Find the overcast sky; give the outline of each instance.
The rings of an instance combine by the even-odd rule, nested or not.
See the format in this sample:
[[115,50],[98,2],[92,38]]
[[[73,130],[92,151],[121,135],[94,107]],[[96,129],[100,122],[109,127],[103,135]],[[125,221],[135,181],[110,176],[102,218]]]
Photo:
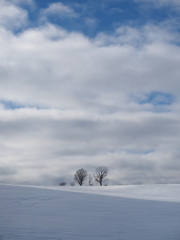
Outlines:
[[62,181],[72,182],[75,171],[80,168],[85,168],[89,173],[93,173],[96,167],[103,165],[109,168],[109,184],[166,183],[180,183],[180,39],[179,23],[180,17],[180,0],[174,0],[64,0],[60,1],[46,0],[0,0],[0,134],[0,183],[37,184],[57,184]]

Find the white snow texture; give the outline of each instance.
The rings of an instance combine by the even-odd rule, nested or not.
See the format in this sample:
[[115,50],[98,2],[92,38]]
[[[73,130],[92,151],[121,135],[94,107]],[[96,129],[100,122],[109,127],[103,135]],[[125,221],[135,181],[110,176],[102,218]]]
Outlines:
[[76,240],[74,239],[83,240],[180,240],[180,185],[153,185],[131,186],[103,187],[59,187],[54,189],[29,187],[4,185],[0,185],[0,240]]

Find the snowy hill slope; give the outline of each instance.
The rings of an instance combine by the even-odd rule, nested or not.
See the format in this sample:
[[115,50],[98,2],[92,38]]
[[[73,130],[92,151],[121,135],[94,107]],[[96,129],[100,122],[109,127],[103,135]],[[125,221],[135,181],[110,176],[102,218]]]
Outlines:
[[[142,192],[150,192],[150,186],[123,186],[117,187],[118,189],[124,187],[123,198],[117,196],[120,196],[116,187],[105,187],[101,189],[98,187],[93,187],[90,191],[88,187],[84,187],[78,190],[79,187],[73,187],[75,192],[75,190],[84,192],[89,191],[96,193],[110,195],[117,193],[115,197],[104,196],[96,194],[92,194],[72,192],[72,189],[68,187],[63,188],[69,191],[55,191],[51,189],[35,188],[31,187],[20,187],[0,185],[0,240],[72,240],[76,239],[81,240],[180,240],[180,230],[179,226],[180,220],[180,204],[178,201],[179,192],[178,194],[179,185],[163,185],[161,191],[163,192],[165,201],[153,201],[138,199],[132,199],[133,195],[131,191],[135,191],[135,187],[143,189],[139,191],[137,198],[143,198]],[[155,192],[160,191],[160,186],[151,186],[151,194],[154,199]],[[168,192],[171,197],[171,202],[167,202]],[[125,198],[125,194],[130,196],[132,198]]]
[[180,202],[180,185],[178,184],[155,184],[151,185],[132,185],[110,186],[93,186],[89,187],[85,186],[77,187],[68,187],[70,186],[64,187],[43,187],[49,189],[50,189],[67,191],[85,193],[95,194],[108,196],[112,196],[128,198],[140,199],[149,200],[163,201],[176,202]]

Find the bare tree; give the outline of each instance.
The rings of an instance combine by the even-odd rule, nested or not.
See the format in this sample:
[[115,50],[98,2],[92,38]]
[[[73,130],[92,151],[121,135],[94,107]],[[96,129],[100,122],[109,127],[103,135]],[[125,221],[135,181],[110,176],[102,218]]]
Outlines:
[[100,166],[96,168],[96,173],[94,175],[95,181],[97,181],[100,185],[101,187],[105,178],[108,174],[108,168],[104,166]]
[[81,187],[85,181],[86,180],[88,175],[87,171],[82,168],[82,169],[77,170],[75,176],[74,174],[74,178],[75,182],[77,182]]
[[91,174],[89,174],[88,180],[89,186],[93,186],[93,182],[92,184],[93,179],[93,175]]

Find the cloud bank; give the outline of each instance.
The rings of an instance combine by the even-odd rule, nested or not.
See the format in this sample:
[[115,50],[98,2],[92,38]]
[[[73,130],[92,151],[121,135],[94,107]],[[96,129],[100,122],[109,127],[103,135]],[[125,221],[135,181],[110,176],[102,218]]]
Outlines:
[[[41,23],[42,14],[47,17],[53,14],[65,14],[80,17],[71,7],[58,3],[53,3],[46,9],[41,11],[37,25],[24,28],[24,23],[29,23],[28,10],[13,1],[6,3],[1,0],[0,35],[0,84],[0,127],[1,131],[0,144],[1,149],[0,160],[0,181],[5,183],[56,184],[63,180],[73,182],[73,175],[78,168],[85,168],[92,173],[97,166],[104,165],[109,168],[109,183],[123,184],[132,183],[179,183],[179,170],[180,166],[179,157],[179,132],[180,128],[179,117],[180,62],[179,33],[170,25],[166,23],[154,24],[150,23],[137,28],[127,25],[117,27],[113,34],[106,32],[99,32],[93,39],[80,32],[67,30],[62,26],[50,23],[46,17],[46,22]],[[15,28],[24,29],[19,32],[14,32]]]

